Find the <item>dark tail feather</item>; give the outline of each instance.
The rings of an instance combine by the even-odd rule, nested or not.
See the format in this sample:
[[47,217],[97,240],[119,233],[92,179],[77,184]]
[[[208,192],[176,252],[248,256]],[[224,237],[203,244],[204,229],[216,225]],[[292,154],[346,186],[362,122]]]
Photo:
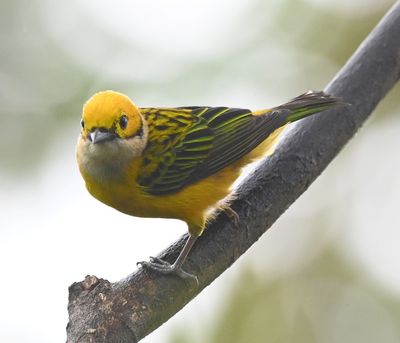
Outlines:
[[299,96],[284,104],[273,109],[273,111],[280,110],[287,110],[286,123],[293,122],[311,115],[316,113],[321,112],[334,107],[346,105],[343,101],[338,98],[329,95],[322,92],[310,91]]

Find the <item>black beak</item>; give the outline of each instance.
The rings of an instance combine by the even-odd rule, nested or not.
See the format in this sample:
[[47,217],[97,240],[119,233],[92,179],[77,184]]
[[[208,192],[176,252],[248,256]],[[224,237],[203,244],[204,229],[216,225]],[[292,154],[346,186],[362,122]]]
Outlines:
[[117,137],[115,133],[103,128],[97,128],[93,130],[92,130],[89,135],[89,139],[91,140],[93,144],[95,144],[103,142],[110,141],[116,138]]

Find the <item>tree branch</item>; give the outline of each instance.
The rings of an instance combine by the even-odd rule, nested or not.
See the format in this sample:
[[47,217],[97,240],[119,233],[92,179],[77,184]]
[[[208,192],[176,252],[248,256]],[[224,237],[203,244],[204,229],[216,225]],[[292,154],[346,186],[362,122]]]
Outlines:
[[[400,1],[393,7],[370,34],[326,89],[327,93],[341,98],[353,106],[331,110],[327,113],[306,118],[294,125],[273,155],[264,162],[240,187],[232,207],[241,217],[240,225],[235,226],[223,213],[212,223],[195,245],[184,267],[189,272],[197,275],[200,283],[198,288],[176,277],[165,276],[140,269],[123,280],[113,283],[91,276],[69,287],[69,323],[67,327],[67,343],[137,342],[162,324],[183,307],[241,256],[310,185],[355,133],[380,101],[400,77]],[[185,243],[186,235],[161,253],[160,258],[173,262]]]

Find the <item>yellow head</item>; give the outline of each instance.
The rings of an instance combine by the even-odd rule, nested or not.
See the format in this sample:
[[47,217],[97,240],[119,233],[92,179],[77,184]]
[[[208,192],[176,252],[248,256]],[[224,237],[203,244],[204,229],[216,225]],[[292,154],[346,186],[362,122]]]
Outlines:
[[77,147],[77,156],[79,167],[82,173],[90,176],[98,181],[106,181],[109,179],[117,179],[121,177],[126,169],[127,165],[134,159],[141,155],[147,143],[147,125],[137,106],[126,96],[120,93],[112,91],[103,91],[92,96],[86,103],[83,108],[81,124],[82,128]]
[[126,139],[140,134],[143,129],[143,121],[139,110],[133,102],[126,96],[120,93],[112,91],[102,91],[92,96],[86,103],[83,108],[82,119],[81,123],[82,127],[82,135],[86,138],[93,141],[94,144],[99,143],[105,140],[110,140],[114,138]]

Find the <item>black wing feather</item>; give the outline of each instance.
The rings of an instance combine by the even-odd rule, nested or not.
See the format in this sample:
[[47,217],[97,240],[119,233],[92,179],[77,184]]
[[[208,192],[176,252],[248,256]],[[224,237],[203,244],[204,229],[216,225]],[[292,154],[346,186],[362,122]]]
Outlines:
[[[152,149],[151,141],[144,160],[149,160],[153,158],[156,162],[156,168],[152,169],[150,173],[144,173],[140,176],[138,181],[145,191],[153,195],[162,195],[175,193],[187,185],[192,184],[215,173],[239,159],[251,151],[279,127],[285,124],[285,117],[278,112],[272,112],[266,115],[254,116],[250,110],[244,109],[221,107],[195,107],[174,108],[174,112],[169,112],[170,122],[174,122],[174,116],[179,116],[180,110],[185,111],[191,110],[191,121],[187,126],[187,131],[180,131],[181,133],[172,146],[160,156],[154,156],[157,149]],[[164,109],[159,113],[164,113],[168,111]],[[157,144],[156,140],[153,145]]]

